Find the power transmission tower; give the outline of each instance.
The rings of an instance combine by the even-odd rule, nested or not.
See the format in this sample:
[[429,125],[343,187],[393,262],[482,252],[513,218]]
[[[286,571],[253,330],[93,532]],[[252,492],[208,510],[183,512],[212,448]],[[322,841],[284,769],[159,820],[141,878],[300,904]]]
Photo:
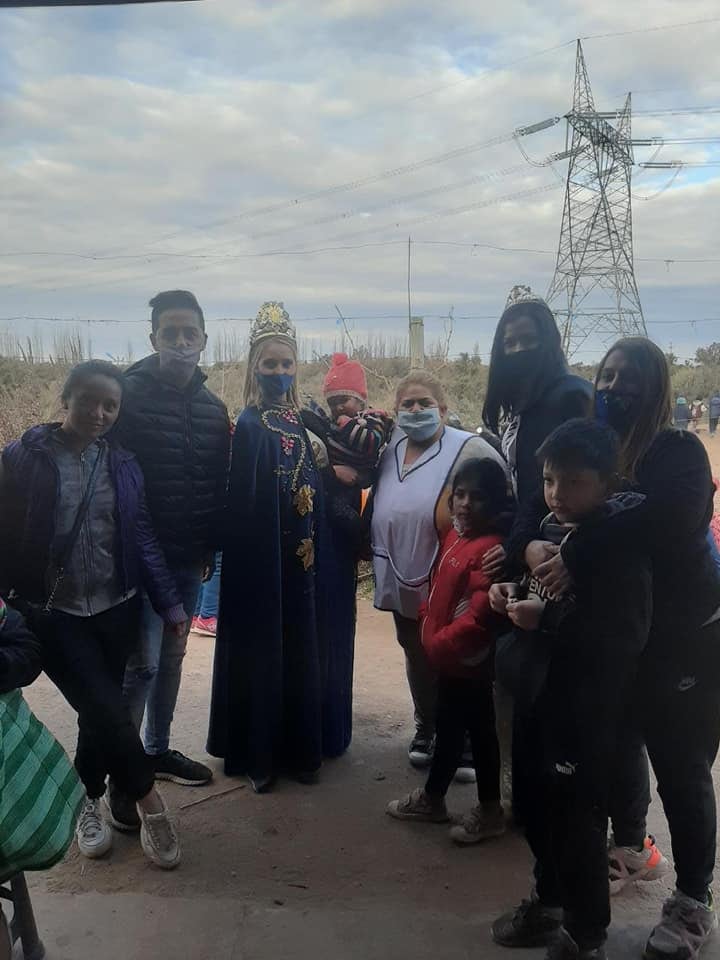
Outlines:
[[555,273],[547,298],[557,318],[567,356],[571,358],[588,339],[598,337],[607,343],[622,336],[647,334],[633,267],[631,176],[633,157],[631,134],[631,94],[616,116],[614,126],[596,111],[581,44],[578,40],[573,107],[566,117],[569,161],[562,225]]

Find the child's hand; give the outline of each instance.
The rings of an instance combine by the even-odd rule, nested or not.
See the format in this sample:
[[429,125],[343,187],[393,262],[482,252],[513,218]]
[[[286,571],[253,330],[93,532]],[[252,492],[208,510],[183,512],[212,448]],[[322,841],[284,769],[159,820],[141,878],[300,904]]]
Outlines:
[[507,615],[513,624],[520,629],[527,631],[534,631],[538,629],[545,605],[539,597],[533,596],[525,600],[512,601],[507,606]]
[[335,475],[340,482],[349,486],[354,486],[358,484],[358,473],[354,468],[344,465],[335,465],[333,468]]
[[[489,593],[489,600],[491,608],[494,612],[502,615],[506,615],[508,611],[508,605],[510,601],[514,601],[517,596],[518,584],[511,582],[505,583],[496,583],[491,586]],[[510,603],[511,607],[514,604]]]
[[486,576],[493,581],[497,580],[502,573],[506,556],[505,548],[501,545],[497,545],[486,552],[482,561],[482,569]]
[[539,540],[533,540],[527,546],[525,552],[525,560],[530,571],[534,573],[535,568],[549,560],[558,553],[560,548],[558,546],[547,541]]

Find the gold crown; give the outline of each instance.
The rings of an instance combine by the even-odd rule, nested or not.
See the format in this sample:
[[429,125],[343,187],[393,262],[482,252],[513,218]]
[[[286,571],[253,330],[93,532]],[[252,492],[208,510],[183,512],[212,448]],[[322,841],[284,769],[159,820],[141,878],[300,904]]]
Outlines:
[[296,341],[296,331],[284,306],[283,302],[269,301],[262,304],[252,325],[250,333],[250,344],[252,345],[265,338],[273,337],[285,339],[295,345]]
[[517,305],[530,302],[544,304],[545,302],[543,298],[533,292],[530,286],[526,285],[516,285],[511,290],[506,303],[505,309]]

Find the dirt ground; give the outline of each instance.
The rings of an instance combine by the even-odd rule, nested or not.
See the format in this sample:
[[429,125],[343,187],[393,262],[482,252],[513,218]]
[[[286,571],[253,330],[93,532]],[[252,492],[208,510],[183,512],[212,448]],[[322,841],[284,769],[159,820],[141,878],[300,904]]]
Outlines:
[[[174,746],[212,765],[216,778],[207,788],[161,787],[178,820],[185,861],[175,873],[163,873],[144,861],[137,837],[116,834],[113,852],[103,861],[84,861],[73,846],[65,861],[48,873],[32,875],[31,885],[37,918],[49,960],[198,960],[215,957],[227,960],[406,960],[498,960],[508,954],[490,942],[489,925],[494,917],[529,893],[530,861],[522,838],[514,834],[480,847],[459,850],[449,843],[445,826],[399,824],[384,815],[385,804],[423,782],[407,763],[406,750],[411,733],[410,707],[401,654],[394,638],[390,617],[360,601],[357,645],[354,740],[346,757],[325,765],[321,783],[313,788],[282,781],[274,793],[257,797],[243,782],[224,777],[219,762],[204,755],[213,647],[212,639],[191,635],[174,729]],[[611,960],[638,958],[671,881],[637,885],[615,900],[610,945]],[[30,704],[72,753],[75,737],[74,715],[44,676],[26,693]],[[657,798],[651,807],[650,823],[665,853],[670,853],[666,824]],[[472,786],[452,786],[449,801],[451,810],[461,812],[473,804]],[[720,475],[720,439],[711,440],[703,433],[716,477]],[[720,960],[720,936],[703,954],[709,960]],[[720,788],[720,764],[715,778]]]
[[[162,787],[181,829],[184,853],[183,866],[168,875],[147,864],[140,851],[137,837],[116,835],[113,852],[104,861],[84,861],[73,847],[64,863],[30,880],[37,916],[50,960],[197,960],[214,957],[230,960],[369,960],[475,960],[508,956],[490,941],[489,924],[496,915],[528,894],[530,862],[522,838],[513,834],[478,848],[454,849],[443,826],[397,823],[383,813],[387,802],[421,783],[421,776],[409,767],[405,751],[411,733],[409,701],[400,651],[394,639],[390,617],[361,600],[357,648],[355,736],[348,755],[325,766],[321,784],[310,788],[282,781],[275,793],[258,797],[241,781],[225,778],[217,761],[209,760],[217,774],[213,783],[203,788]],[[174,729],[174,746],[204,760],[213,640],[192,635]],[[668,889],[660,882],[632,888],[616,901],[611,946],[613,960],[637,957]],[[75,735],[74,716],[44,677],[27,692],[31,705],[71,751]],[[452,786],[450,808],[459,812],[473,805],[472,786]],[[651,823],[664,849],[668,850],[667,831],[659,802],[651,810]],[[707,960],[720,957],[720,940],[706,951]]]

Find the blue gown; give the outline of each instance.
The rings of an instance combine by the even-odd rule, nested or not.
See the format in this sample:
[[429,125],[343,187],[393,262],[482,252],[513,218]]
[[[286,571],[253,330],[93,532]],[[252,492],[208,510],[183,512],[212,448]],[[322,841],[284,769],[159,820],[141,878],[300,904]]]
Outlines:
[[316,590],[316,562],[324,535],[324,511],[321,486],[309,439],[296,413],[290,409],[248,407],[239,417],[234,435],[219,614],[213,676],[208,753],[225,759],[225,772],[230,775],[247,774],[255,779],[272,778],[279,772],[308,773],[319,769],[322,759],[323,696],[328,668],[318,625]]

